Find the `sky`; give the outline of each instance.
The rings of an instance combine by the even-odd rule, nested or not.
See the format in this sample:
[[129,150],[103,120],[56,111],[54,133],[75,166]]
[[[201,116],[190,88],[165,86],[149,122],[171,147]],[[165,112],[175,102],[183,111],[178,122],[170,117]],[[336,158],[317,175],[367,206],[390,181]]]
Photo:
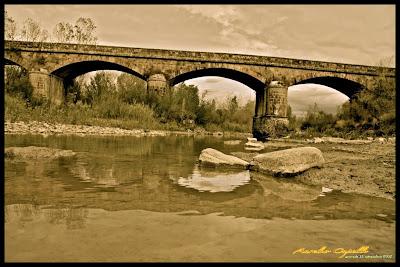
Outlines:
[[[235,53],[328,61],[366,65],[378,65],[383,59],[394,68],[395,44],[395,5],[389,5],[6,5],[5,8],[20,26],[28,16],[38,22],[51,33],[55,24],[61,21],[74,23],[79,17],[90,17],[95,21],[97,28],[98,44],[105,45],[214,52]],[[304,108],[303,101],[307,102],[306,107],[314,100],[330,99],[324,105],[327,109],[336,110],[333,106],[343,103],[347,98],[337,92],[324,87],[313,85],[297,85],[289,88],[289,103],[296,112],[304,112],[299,108]],[[254,92],[247,87],[234,81],[215,77],[204,77],[185,82],[198,85],[201,90],[213,91],[215,95],[220,95],[227,90],[243,99],[254,98]],[[390,63],[388,58],[394,58]]]

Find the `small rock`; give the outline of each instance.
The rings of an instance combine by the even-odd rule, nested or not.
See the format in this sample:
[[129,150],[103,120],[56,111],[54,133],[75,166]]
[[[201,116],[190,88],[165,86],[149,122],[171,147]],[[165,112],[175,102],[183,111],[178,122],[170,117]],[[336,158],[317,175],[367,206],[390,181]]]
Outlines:
[[223,136],[223,133],[221,132],[215,132],[211,135],[216,136]]
[[315,137],[314,139],[314,143],[322,143],[323,141],[323,139],[318,137]]
[[225,143],[223,144],[228,145],[239,145],[241,142],[241,140],[228,140],[223,142]]
[[376,216],[381,217],[387,217],[387,215],[385,214],[376,214]]
[[248,150],[259,151],[265,148],[264,144],[260,142],[249,142],[245,143],[245,149]]
[[322,193],[328,193],[333,191],[334,190],[326,187],[322,187]]
[[385,138],[381,137],[376,140],[380,143],[385,143],[386,139],[385,141]]
[[255,138],[247,137],[247,141],[250,142],[257,142],[257,139]]

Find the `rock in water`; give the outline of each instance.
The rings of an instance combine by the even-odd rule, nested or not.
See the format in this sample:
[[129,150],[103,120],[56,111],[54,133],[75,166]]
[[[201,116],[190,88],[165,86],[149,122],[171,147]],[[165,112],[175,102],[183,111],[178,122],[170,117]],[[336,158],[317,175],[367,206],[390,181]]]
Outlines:
[[249,142],[245,143],[245,150],[250,150],[259,151],[265,148],[264,144],[260,142]]
[[234,156],[228,155],[225,154],[217,150],[210,148],[205,148],[201,153],[199,157],[199,161],[202,165],[215,166],[225,166],[238,167],[246,169],[249,165],[249,163],[241,159]]
[[239,145],[241,142],[241,140],[227,140],[223,142],[225,143],[223,144],[228,145]]
[[243,160],[250,162],[255,156],[259,155],[259,153],[257,152],[231,152],[230,154]]
[[261,154],[253,158],[253,159],[250,163],[250,169],[259,171],[261,172],[278,176],[290,176],[295,175],[313,167],[318,167],[322,165],[325,161],[323,157],[322,152],[318,149],[314,147],[301,147],[297,148],[288,149]]
[[42,147],[29,146],[27,147],[11,147],[5,148],[5,158],[16,159],[50,159],[50,160],[54,159],[74,157],[77,154],[71,150],[65,150],[52,148]]

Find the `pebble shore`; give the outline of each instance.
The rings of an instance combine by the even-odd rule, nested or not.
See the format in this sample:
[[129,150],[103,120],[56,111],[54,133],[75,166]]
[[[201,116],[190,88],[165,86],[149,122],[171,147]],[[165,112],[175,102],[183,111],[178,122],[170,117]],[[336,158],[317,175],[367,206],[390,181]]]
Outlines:
[[250,133],[210,132],[204,131],[194,131],[190,130],[184,131],[151,130],[137,129],[131,129],[131,130],[114,127],[106,127],[82,125],[64,124],[40,122],[36,121],[24,122],[23,121],[15,122],[6,121],[4,130],[5,134],[40,134],[45,136],[50,135],[72,135],[85,136],[89,135],[104,136],[135,136],[139,137],[144,136],[156,136],[179,135],[201,135],[224,136],[228,136],[247,137],[252,135]]

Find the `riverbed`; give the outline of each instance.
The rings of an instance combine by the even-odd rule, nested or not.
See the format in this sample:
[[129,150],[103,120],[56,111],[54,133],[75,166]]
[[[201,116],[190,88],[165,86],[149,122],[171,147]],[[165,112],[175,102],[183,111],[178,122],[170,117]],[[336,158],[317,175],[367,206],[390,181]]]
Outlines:
[[[327,162],[323,168],[310,170],[294,178],[276,178],[242,170],[223,170],[204,168],[198,165],[197,160],[202,149],[211,147],[226,153],[244,152],[244,140],[228,145],[224,136],[189,136],[177,135],[155,136],[101,136],[6,134],[5,147],[37,146],[71,150],[77,153],[76,157],[53,160],[33,160],[5,159],[5,261],[77,262],[105,261],[132,262],[152,261],[215,262],[225,261],[258,262],[340,261],[347,262],[374,261],[395,261],[395,217],[394,164],[394,144],[373,143],[364,145],[318,144],[312,145],[321,149]],[[270,142],[261,153],[302,145],[298,143]],[[375,179],[368,171],[369,162],[375,162]],[[372,184],[374,179],[385,185]],[[323,193],[323,188],[334,189]],[[367,253],[362,252],[362,247],[367,247]]]

